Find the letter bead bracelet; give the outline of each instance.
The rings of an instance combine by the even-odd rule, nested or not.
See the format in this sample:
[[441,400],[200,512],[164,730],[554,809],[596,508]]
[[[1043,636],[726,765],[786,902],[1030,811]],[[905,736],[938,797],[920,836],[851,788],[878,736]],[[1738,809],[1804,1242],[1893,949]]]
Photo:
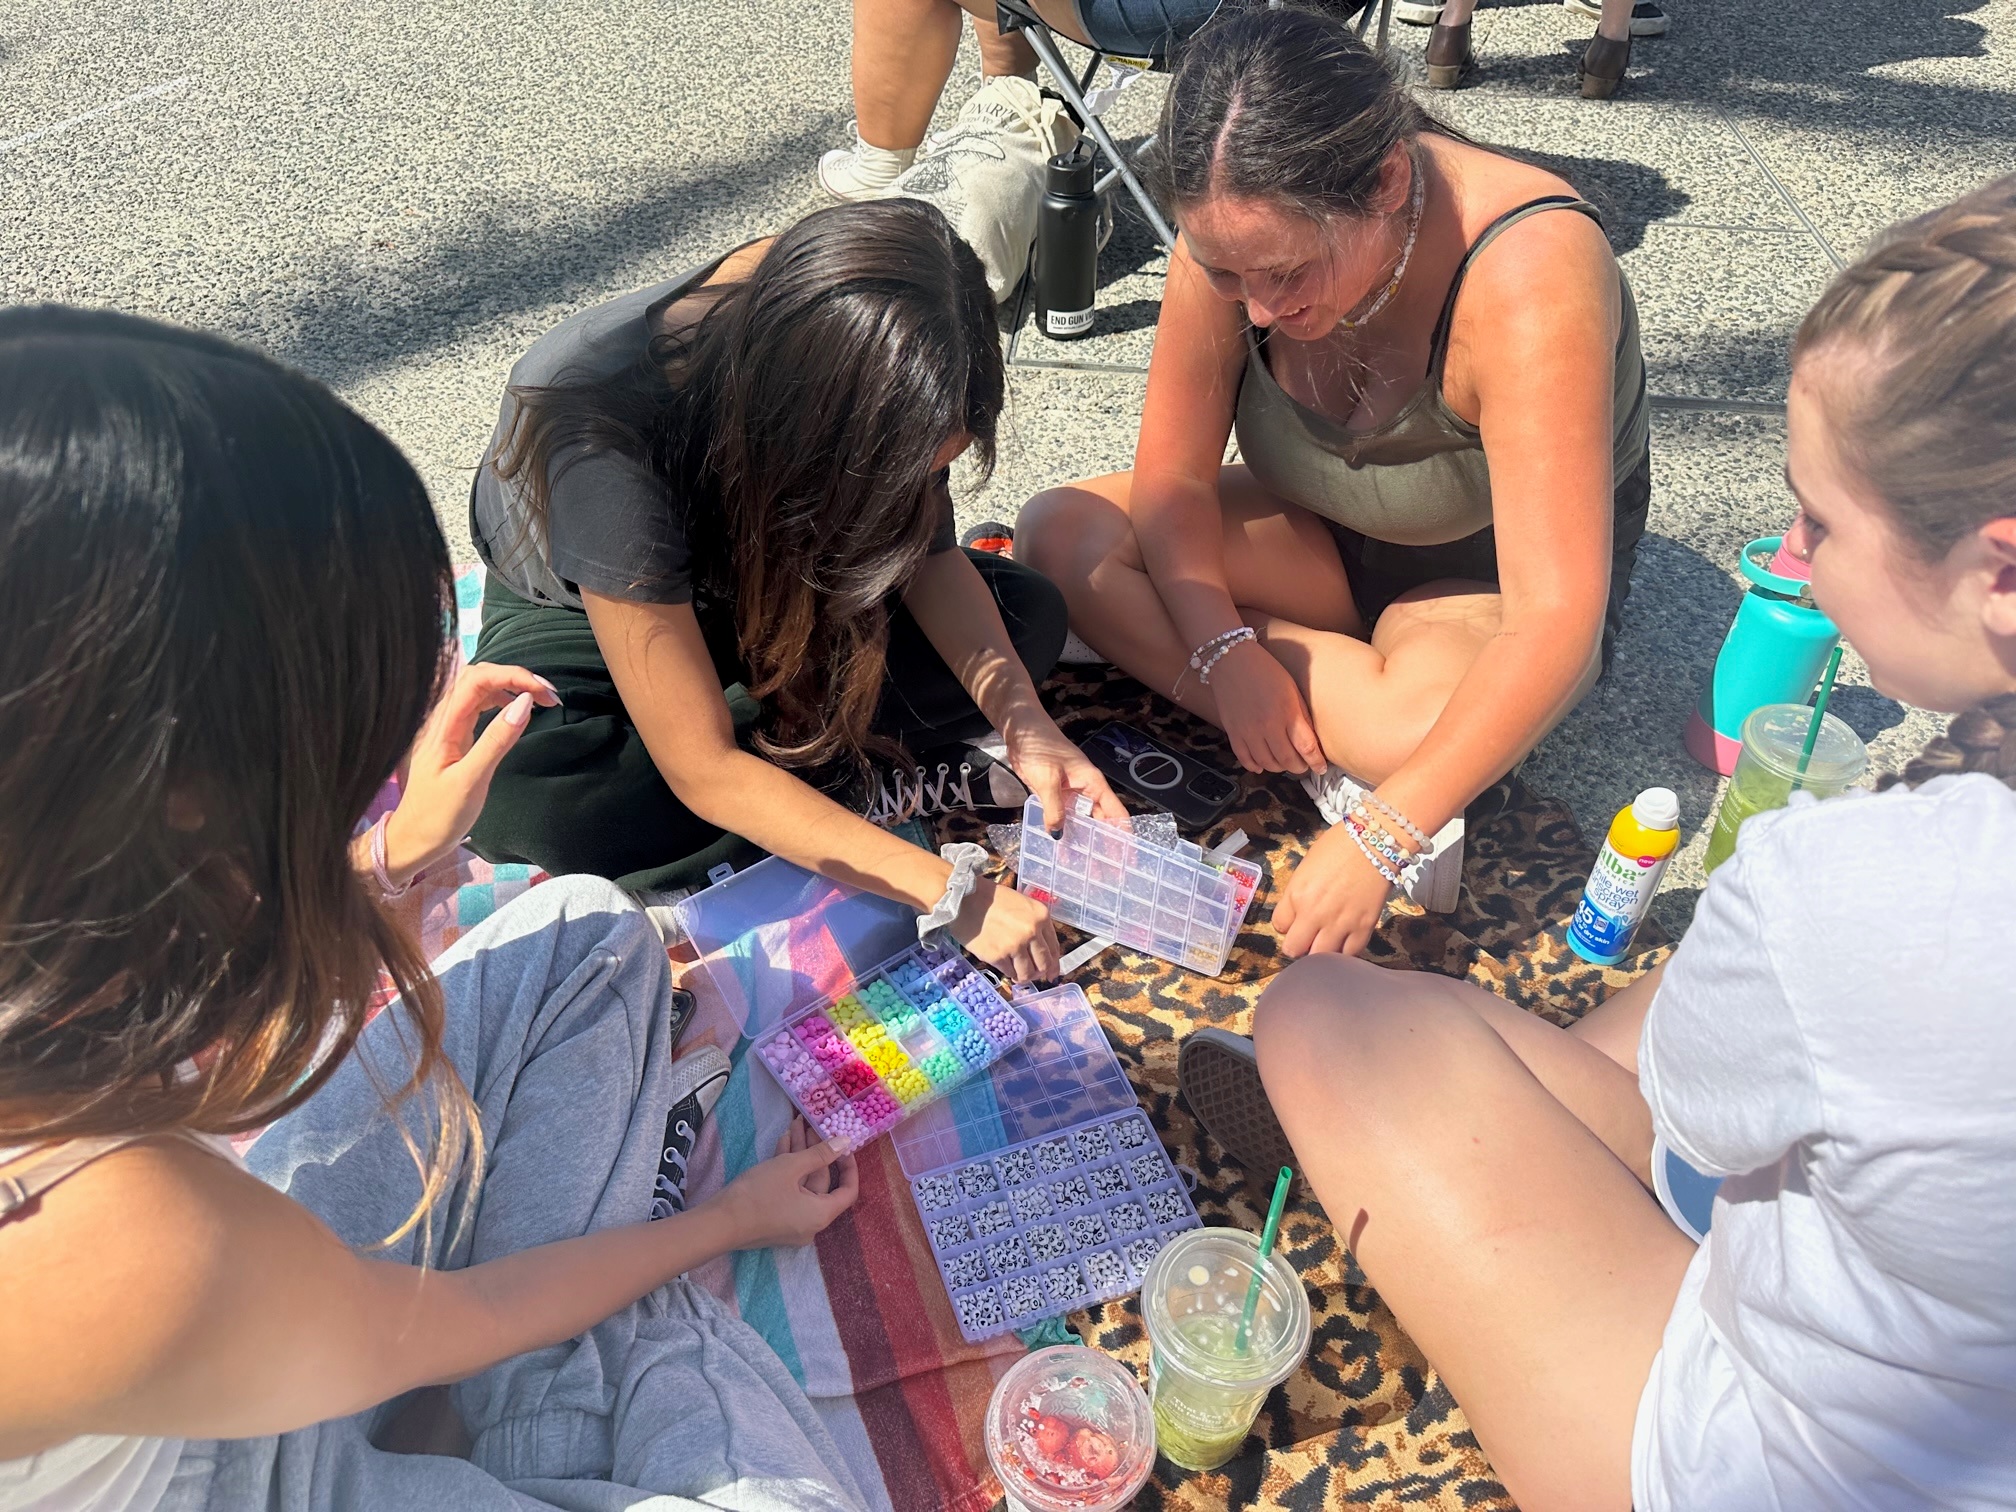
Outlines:
[[1213,669],[1223,657],[1239,644],[1257,639],[1257,632],[1250,626],[1241,625],[1215,636],[1198,647],[1191,653],[1187,666],[1172,688],[1172,698],[1178,694],[1184,681],[1192,671],[1196,672],[1201,686],[1209,686]]

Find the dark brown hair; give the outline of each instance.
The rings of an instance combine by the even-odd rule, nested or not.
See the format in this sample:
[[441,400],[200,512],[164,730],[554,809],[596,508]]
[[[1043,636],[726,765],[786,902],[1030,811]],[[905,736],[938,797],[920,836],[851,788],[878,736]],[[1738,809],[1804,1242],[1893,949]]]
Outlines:
[[695,568],[696,606],[732,603],[737,648],[766,714],[757,745],[773,761],[803,767],[862,757],[880,744],[868,733],[884,679],[889,607],[923,562],[939,523],[934,457],[955,436],[970,435],[983,470],[991,466],[1005,383],[994,304],[981,262],[932,205],[901,199],[831,207],[806,217],[774,239],[745,282],[722,287],[697,323],[655,339],[635,370],[608,380],[512,390],[520,408],[497,469],[526,490],[541,535],[555,469],[602,448],[641,458],[669,485],[666,508],[683,509]]
[[1429,131],[1468,141],[1424,111],[1386,62],[1362,41],[1341,16],[1311,8],[1285,6],[1227,9],[1185,47],[1165,97],[1151,170],[1162,202],[1179,208],[1215,196],[1281,201],[1312,220],[1365,215],[1378,185],[1380,168],[1395,145]]
[[0,1144],[188,1129],[227,1134],[263,1125],[309,1098],[343,1059],[364,1026],[383,962],[399,989],[418,1050],[412,1077],[389,1100],[434,1085],[437,1139],[415,1218],[442,1189],[469,1130],[467,1095],[441,1054],[442,998],[415,945],[388,921],[349,863],[352,828],[413,739],[443,675],[449,580],[446,548],[421,481],[390,441],[310,379],[224,341],[109,312],[40,307],[0,312],[0,808]]
[[[1990,520],[2016,514],[2016,174],[1993,181],[1934,212],[1892,227],[1832,283],[1807,315],[1794,338],[1794,361],[1845,346],[1864,358],[1852,381],[1831,384],[1828,395],[1829,426],[1843,456],[1887,510],[1901,538],[1923,562],[1935,563]],[[2016,787],[2016,695],[2009,694],[1954,717],[1948,730],[1906,768],[1901,779],[1914,784],[1944,773],[1985,771]]]

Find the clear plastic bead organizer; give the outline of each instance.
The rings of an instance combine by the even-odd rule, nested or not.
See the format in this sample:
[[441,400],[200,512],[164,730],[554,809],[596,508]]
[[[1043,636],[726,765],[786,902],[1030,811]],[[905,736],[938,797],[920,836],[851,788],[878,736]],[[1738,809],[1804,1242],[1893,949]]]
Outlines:
[[891,1136],[964,1338],[975,1342],[1137,1290],[1155,1255],[1173,1234],[1201,1225],[1190,1197],[1146,1117],[1081,988],[1068,985],[1016,1002],[1033,1026],[1021,1046]]
[[822,1138],[847,1136],[857,1148],[952,1092],[1025,1040],[1029,1023],[959,951],[938,945],[916,945],[862,974],[841,994],[796,1012],[755,1042],[753,1051]]
[[1260,883],[1259,866],[1236,858],[1213,860],[1195,843],[1179,840],[1173,846],[1159,845],[1121,826],[1093,818],[1083,798],[1066,818],[1060,835],[1053,839],[1044,827],[1041,801],[1032,797],[1025,806],[1017,872],[1017,888],[1047,905],[1055,919],[1093,935],[1108,937],[1162,959],[1212,976],[1221,972]]

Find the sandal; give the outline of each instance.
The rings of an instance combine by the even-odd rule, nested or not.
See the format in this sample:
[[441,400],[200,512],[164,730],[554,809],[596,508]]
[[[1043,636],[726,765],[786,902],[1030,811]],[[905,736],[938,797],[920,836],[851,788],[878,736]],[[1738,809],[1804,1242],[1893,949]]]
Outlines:
[[1295,1166],[1295,1154],[1269,1103],[1260,1079],[1252,1039],[1215,1028],[1193,1030],[1182,1042],[1179,1053],[1178,1084],[1181,1097],[1208,1134],[1256,1180],[1266,1181],[1283,1166]]
[[1599,33],[1590,41],[1578,65],[1578,77],[1581,97],[1591,99],[1608,99],[1615,96],[1624,78],[1631,52],[1631,42],[1628,37],[1620,41],[1605,37]]
[[1438,21],[1430,35],[1424,54],[1427,86],[1432,89],[1455,89],[1477,67],[1471,45],[1471,24],[1467,21],[1454,25]]

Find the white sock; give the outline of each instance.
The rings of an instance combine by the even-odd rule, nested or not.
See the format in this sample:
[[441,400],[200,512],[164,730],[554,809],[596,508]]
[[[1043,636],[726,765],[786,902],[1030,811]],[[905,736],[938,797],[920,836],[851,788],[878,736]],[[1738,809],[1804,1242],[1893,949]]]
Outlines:
[[855,177],[864,187],[877,188],[886,187],[911,166],[917,155],[917,149],[885,149],[857,140],[854,150]]

